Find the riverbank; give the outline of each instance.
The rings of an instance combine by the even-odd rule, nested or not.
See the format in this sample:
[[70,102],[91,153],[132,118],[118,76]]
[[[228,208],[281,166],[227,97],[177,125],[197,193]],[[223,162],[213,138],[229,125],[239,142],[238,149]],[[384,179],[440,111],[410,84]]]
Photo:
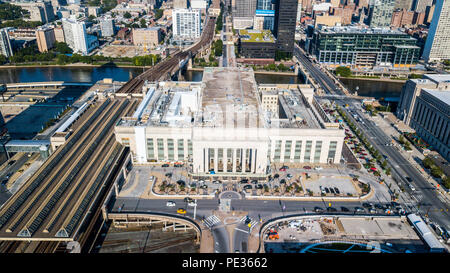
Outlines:
[[354,77],[338,77],[341,81],[342,79],[351,80],[362,80],[373,81],[384,82],[401,83],[405,83],[407,80],[392,79],[388,78],[378,78],[360,77],[356,76]]
[[40,64],[32,65],[28,64],[24,65],[0,65],[0,69],[22,68],[45,68],[49,67],[62,68],[88,68],[109,67],[130,68],[142,69],[143,68],[151,68],[151,66],[139,66],[120,64],[113,63],[97,64],[96,64],[74,63],[72,64],[60,65],[56,64],[52,64],[44,65]]
[[[293,72],[286,72],[268,71],[254,71],[255,74],[265,74],[278,75],[291,76],[295,76],[297,75]],[[193,68],[189,68],[186,70],[190,71],[194,71],[203,72],[204,70],[204,68],[195,67]]]

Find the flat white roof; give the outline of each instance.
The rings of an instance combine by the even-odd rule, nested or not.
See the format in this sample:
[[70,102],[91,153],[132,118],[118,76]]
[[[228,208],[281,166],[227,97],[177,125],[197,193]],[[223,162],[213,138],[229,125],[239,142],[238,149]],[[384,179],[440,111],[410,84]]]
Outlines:
[[450,90],[445,91],[441,91],[430,89],[423,89],[421,90],[437,98],[438,100],[443,101],[446,105],[450,105]]

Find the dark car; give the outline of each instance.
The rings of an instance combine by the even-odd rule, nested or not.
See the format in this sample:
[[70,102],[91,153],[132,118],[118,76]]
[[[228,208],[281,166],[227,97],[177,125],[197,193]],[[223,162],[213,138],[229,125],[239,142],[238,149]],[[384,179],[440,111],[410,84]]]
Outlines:
[[179,185],[185,185],[185,181],[181,180],[179,180],[175,182]]
[[323,188],[325,189],[325,191],[327,194],[331,192],[329,191],[328,187]]
[[185,197],[184,200],[184,202],[193,202],[193,199],[189,197]]
[[259,182],[256,180],[252,180],[251,183],[253,184],[257,184]]
[[401,206],[400,205],[400,204],[396,202],[391,202],[391,205],[395,207]]
[[327,207],[327,211],[330,212],[337,212],[337,209],[333,207]]
[[349,212],[349,209],[345,207],[341,207],[341,211],[344,212]]
[[172,173],[166,173],[165,176],[169,178],[172,177]]
[[409,177],[405,177],[408,182],[412,182],[412,179]]
[[335,194],[335,192],[333,188],[331,186],[329,189],[332,194]]
[[6,185],[8,181],[9,180],[5,178],[5,180],[4,178],[1,182],[2,185]]
[[316,213],[323,212],[324,211],[323,208],[317,207],[315,207],[314,210]]
[[375,208],[378,209],[385,209],[383,205],[381,204],[375,204]]
[[183,164],[174,164],[174,167],[183,167]]
[[12,160],[9,162],[8,163],[9,166],[13,165],[16,161],[17,160]]
[[279,178],[279,174],[275,174],[274,177],[275,178]]
[[370,208],[373,206],[369,203],[364,203],[361,205],[365,208]]
[[248,179],[243,179],[239,182],[242,184],[244,184],[248,183]]
[[206,189],[209,187],[206,185],[202,185],[198,188],[202,189]]
[[263,187],[263,185],[259,184],[258,184],[254,187],[257,189],[262,189]]
[[169,167],[171,165],[167,164],[162,164],[162,167]]
[[283,166],[282,167],[282,168],[287,169],[289,169],[289,167],[285,165]]
[[338,188],[336,187],[334,187],[335,192],[338,194],[340,194],[340,192]]
[[252,185],[246,185],[242,188],[247,189],[252,189]]
[[286,184],[286,180],[285,179],[281,179],[279,183],[282,184]]
[[311,167],[309,166],[304,166],[304,169],[311,169]]

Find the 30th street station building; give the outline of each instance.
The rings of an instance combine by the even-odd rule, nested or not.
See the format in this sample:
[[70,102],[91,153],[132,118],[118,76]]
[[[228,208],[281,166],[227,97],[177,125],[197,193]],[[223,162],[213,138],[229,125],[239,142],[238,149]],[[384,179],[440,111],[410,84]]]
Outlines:
[[124,117],[116,124],[115,131],[116,139],[124,145],[129,146],[133,156],[133,161],[138,164],[152,164],[152,162],[190,162],[192,175],[198,176],[219,175],[223,177],[247,176],[252,177],[266,177],[270,172],[270,166],[274,163],[284,164],[301,163],[335,164],[340,162],[345,130],[339,129],[339,124],[330,122],[314,96],[314,89],[309,85],[285,84],[263,84],[258,86],[255,81],[253,70],[245,68],[205,68],[202,82],[163,82],[148,84],[144,87],[144,98],[132,117]]

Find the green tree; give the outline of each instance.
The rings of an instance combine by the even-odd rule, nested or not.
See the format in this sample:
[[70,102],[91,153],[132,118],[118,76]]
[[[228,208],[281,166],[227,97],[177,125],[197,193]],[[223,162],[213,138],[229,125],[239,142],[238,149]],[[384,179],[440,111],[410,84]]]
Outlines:
[[337,67],[335,72],[337,76],[346,77],[350,77],[352,74],[351,70],[350,69],[350,68],[344,66],[340,66],[338,67]]
[[141,28],[146,28],[147,26],[146,20],[143,18],[141,18],[140,22]]
[[155,20],[156,20],[160,19],[163,15],[164,11],[163,9],[157,9],[153,10],[153,11],[155,15],[154,14]]
[[438,167],[434,167],[431,169],[431,173],[433,177],[437,178],[441,178],[443,175],[443,171]]
[[25,18],[30,18],[30,12],[26,10],[21,8],[20,6],[12,5],[8,3],[0,3],[0,20],[13,20]]
[[5,64],[7,61],[8,60],[7,57],[1,54],[0,55],[0,64]]
[[73,53],[73,51],[66,43],[62,42],[55,42],[54,48],[54,52],[55,51],[62,54],[69,54]]
[[133,16],[128,12],[126,12],[123,16],[124,18],[129,19]]

